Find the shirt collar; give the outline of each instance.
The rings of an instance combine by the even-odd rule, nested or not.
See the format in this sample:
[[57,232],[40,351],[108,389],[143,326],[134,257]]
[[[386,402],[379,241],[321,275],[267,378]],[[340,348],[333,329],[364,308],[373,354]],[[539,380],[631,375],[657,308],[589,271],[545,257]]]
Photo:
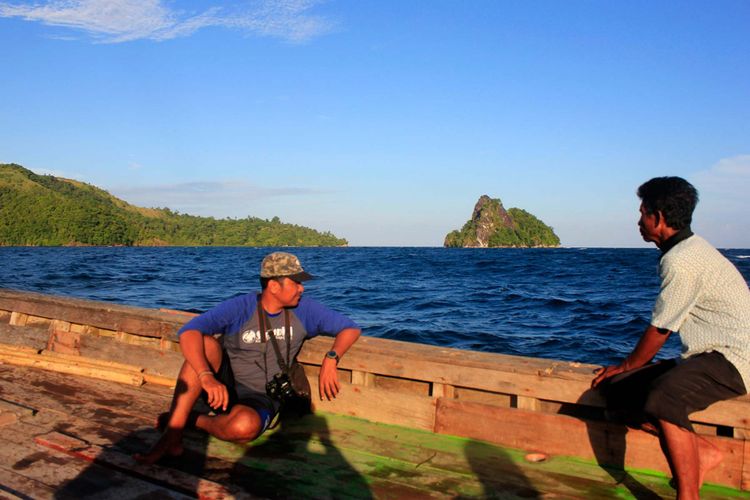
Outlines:
[[679,243],[686,239],[694,235],[689,225],[669,238],[660,248],[663,256],[670,250]]

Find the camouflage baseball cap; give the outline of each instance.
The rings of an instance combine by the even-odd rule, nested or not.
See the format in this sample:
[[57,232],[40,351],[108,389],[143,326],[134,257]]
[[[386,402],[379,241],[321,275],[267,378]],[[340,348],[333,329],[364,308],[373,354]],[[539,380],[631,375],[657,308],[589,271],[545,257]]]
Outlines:
[[287,277],[296,281],[304,281],[314,278],[309,273],[305,272],[296,256],[292,254],[284,252],[274,252],[266,256],[261,263],[261,267],[260,278],[274,278]]

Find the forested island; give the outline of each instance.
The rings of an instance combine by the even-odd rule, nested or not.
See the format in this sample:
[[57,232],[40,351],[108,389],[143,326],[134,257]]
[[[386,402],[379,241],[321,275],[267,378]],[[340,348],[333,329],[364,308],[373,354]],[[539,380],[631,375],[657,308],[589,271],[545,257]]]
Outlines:
[[491,248],[496,247],[556,247],[560,245],[559,237],[554,233],[552,228],[527,211],[517,208],[511,208],[506,211],[499,199],[493,199],[486,195],[482,195],[475,206],[471,219],[459,230],[454,230],[447,235],[444,242],[445,247]]
[[320,232],[310,228],[281,222],[277,217],[267,220],[249,216],[244,219],[201,217],[178,213],[167,208],[143,208],[132,205],[94,186],[82,182],[45,175],[39,175],[17,164],[0,164],[0,246],[52,246],[71,245],[139,246],[345,246],[349,242],[328,232]]

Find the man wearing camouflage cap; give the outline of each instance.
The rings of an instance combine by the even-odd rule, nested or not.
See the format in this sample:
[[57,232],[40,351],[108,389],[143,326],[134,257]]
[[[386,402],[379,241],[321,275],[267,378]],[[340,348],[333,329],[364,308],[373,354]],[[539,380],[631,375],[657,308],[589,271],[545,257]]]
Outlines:
[[[305,339],[322,334],[335,336],[332,348],[323,359],[319,376],[319,396],[331,399],[336,397],[340,389],[337,374],[338,362],[360,335],[360,329],[352,320],[307,297],[302,297],[304,289],[302,282],[313,278],[302,267],[297,257],[287,252],[274,252],[264,258],[261,265],[260,279],[262,291],[238,296],[225,301],[185,324],[178,332],[181,349],[185,357],[169,412],[160,416],[156,425],[165,429],[162,437],[146,455],[134,455],[139,462],[153,463],[165,455],[181,455],[183,430],[189,425],[205,431],[220,439],[235,442],[253,441],[265,430],[280,408],[280,402],[266,393],[266,384],[281,372],[275,349],[266,334],[272,330],[284,362],[288,351],[291,359],[295,358]],[[193,406],[201,396],[212,409],[215,415],[193,413]]]

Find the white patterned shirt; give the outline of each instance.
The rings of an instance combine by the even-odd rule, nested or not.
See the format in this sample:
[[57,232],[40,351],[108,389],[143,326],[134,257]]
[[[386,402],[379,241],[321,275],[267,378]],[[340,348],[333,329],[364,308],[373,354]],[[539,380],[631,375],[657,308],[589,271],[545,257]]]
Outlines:
[[659,267],[661,288],[653,310],[651,324],[656,327],[679,333],[682,343],[682,358],[712,350],[722,353],[739,371],[746,388],[750,388],[750,292],[747,283],[736,267],[717,250],[701,237],[694,235],[675,245],[662,256]]

